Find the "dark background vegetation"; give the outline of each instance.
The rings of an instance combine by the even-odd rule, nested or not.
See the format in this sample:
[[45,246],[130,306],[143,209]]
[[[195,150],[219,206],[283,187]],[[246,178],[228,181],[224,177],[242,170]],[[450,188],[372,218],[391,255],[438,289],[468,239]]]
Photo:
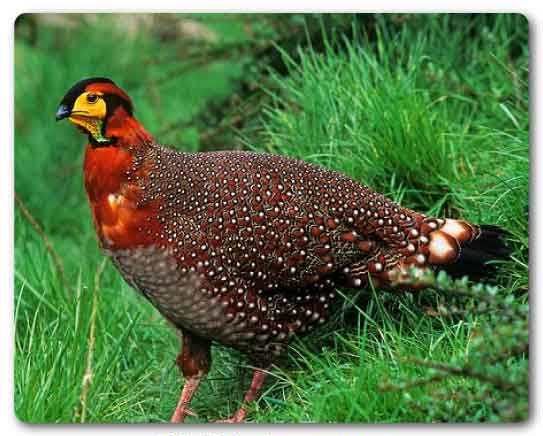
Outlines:
[[[81,168],[84,138],[66,123],[53,122],[58,101],[75,81],[88,76],[110,76],[134,98],[137,116],[160,141],[183,150],[252,149],[294,156],[340,170],[409,207],[439,216],[463,217],[474,222],[498,224],[509,231],[514,254],[485,285],[439,277],[430,291],[397,295],[371,289],[355,295],[343,291],[345,312],[306,341],[294,344],[287,365],[274,371],[261,399],[254,405],[250,419],[256,422],[493,422],[526,420],[528,415],[528,25],[521,15],[312,14],[102,15],[23,15],[16,21],[15,88],[15,306],[16,310],[15,409],[19,419],[30,422],[166,422],[177,400],[182,381],[173,362],[179,347],[176,335],[147,303],[134,294],[98,251],[82,185]],[[246,386],[248,371],[243,356],[218,347],[214,351],[214,368],[193,402],[196,423],[225,417],[236,409]]]

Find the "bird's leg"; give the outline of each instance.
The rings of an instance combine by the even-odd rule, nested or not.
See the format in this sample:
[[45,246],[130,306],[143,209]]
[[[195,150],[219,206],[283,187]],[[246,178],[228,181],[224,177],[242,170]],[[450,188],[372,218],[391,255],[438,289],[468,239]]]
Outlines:
[[183,374],[185,381],[180,397],[175,410],[171,418],[171,423],[182,423],[187,415],[195,415],[189,408],[192,397],[198,388],[200,381],[209,371],[211,364],[210,341],[197,337],[186,331],[183,331],[182,349],[177,358],[176,362]]
[[190,403],[191,399],[193,395],[196,391],[199,385],[201,378],[200,376],[187,377],[183,386],[182,392],[179,399],[175,410],[172,416],[170,421],[173,423],[182,423],[187,415],[195,416],[195,413],[191,411],[188,407]]
[[251,384],[249,388],[246,392],[241,406],[231,418],[225,420],[215,421],[218,423],[239,423],[243,422],[246,416],[247,412],[246,408],[248,404],[256,400],[261,389],[264,383],[267,373],[260,369],[255,369],[253,373]]

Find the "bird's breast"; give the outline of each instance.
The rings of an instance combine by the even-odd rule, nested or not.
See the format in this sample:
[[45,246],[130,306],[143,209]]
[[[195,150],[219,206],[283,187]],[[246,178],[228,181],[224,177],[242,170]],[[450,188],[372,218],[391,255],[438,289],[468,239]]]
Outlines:
[[152,219],[155,214],[153,205],[147,204],[144,206],[139,206],[134,194],[126,194],[126,188],[121,192],[112,192],[91,203],[91,208],[98,236],[105,246],[113,249],[122,248],[129,248],[137,246],[146,245],[152,242],[152,237],[161,231],[157,227],[157,221]]
[[132,167],[132,156],[126,151],[112,147],[107,148],[87,149],[84,168],[86,189],[97,235],[104,246],[111,249],[130,248],[136,246],[146,245],[152,242],[155,235],[161,233],[159,224],[155,218],[158,205],[153,202],[141,202],[142,195],[141,188],[134,182],[129,181],[126,174]]
[[119,193],[109,193],[101,205],[97,207],[98,216],[100,216],[99,222],[101,233],[106,241],[115,245],[126,245],[122,242],[132,236],[130,230],[137,222],[137,209],[135,204],[125,196]]

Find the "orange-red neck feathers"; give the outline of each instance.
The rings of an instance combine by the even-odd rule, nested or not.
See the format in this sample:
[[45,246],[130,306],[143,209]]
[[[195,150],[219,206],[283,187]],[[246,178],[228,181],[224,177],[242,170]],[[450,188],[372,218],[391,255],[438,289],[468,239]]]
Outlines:
[[137,120],[130,115],[123,106],[119,106],[109,118],[106,125],[105,136],[109,138],[114,138],[114,142],[110,145],[96,147],[89,143],[86,149],[84,165],[84,182],[98,235],[103,244],[116,248],[127,247],[144,243],[143,234],[140,229],[151,210],[141,210],[136,207],[140,194],[138,187],[130,183],[127,173],[133,166],[133,152],[137,149],[141,150],[149,145],[154,139]]
[[91,200],[117,191],[122,183],[126,181],[126,173],[132,165],[132,154],[130,149],[140,149],[155,140],[139,122],[126,111],[124,107],[119,106],[109,118],[106,125],[105,136],[114,139],[112,145],[96,147],[91,144],[87,145],[84,167],[85,185],[89,196]]
[[115,139],[115,144],[118,148],[135,147],[143,146],[146,143],[153,141],[154,139],[151,134],[147,132],[145,128],[133,117],[129,114],[123,106],[119,106],[115,110],[107,119],[105,134],[106,137]]

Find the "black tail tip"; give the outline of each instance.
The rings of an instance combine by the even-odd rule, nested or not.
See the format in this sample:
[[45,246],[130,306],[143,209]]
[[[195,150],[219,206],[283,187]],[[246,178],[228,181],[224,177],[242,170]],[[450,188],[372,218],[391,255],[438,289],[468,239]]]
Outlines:
[[504,261],[509,259],[513,251],[507,241],[511,234],[499,226],[493,225],[481,225],[479,228],[480,232],[478,236],[470,242],[464,244],[461,248],[459,258],[453,263],[442,267],[450,276],[457,277],[467,276],[473,280],[478,280],[482,278],[488,277],[496,272],[496,265],[488,262],[499,260]]
[[510,233],[501,227],[494,225],[479,225],[480,232],[479,236],[468,245],[469,248],[480,250],[489,255],[494,257],[497,260],[505,260],[509,259],[512,253],[512,249],[506,240],[511,237]]

